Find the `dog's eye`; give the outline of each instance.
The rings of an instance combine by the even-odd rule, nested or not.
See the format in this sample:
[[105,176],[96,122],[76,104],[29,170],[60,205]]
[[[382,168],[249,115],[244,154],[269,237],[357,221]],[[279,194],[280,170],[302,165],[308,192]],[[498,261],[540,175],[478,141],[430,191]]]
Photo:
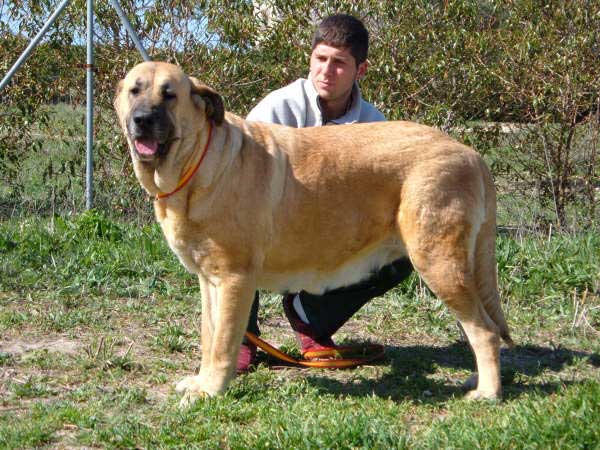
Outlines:
[[163,93],[163,98],[166,100],[172,100],[176,98],[176,94],[174,92],[170,91],[166,91],[164,92]]
[[138,95],[140,91],[139,87],[135,86],[130,89],[130,93],[135,96],[136,95]]

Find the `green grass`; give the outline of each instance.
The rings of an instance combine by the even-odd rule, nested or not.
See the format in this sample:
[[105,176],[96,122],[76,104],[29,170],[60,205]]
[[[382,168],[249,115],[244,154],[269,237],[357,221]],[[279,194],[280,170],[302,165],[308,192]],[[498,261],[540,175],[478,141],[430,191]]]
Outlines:
[[[124,448],[502,448],[600,448],[600,268],[597,256],[600,240],[598,233],[514,238],[502,235],[497,242],[501,293],[517,348],[502,350],[504,402],[464,402],[462,385],[474,366],[468,346],[460,340],[454,318],[414,275],[390,293],[369,303],[335,336],[339,342],[368,339],[385,343],[387,358],[381,363],[344,371],[285,368],[277,371],[277,364],[261,353],[259,370],[235,379],[229,391],[222,397],[199,402],[188,410],[180,411],[173,383],[198,370],[201,356],[199,345],[200,301],[196,278],[186,273],[168,248],[156,225],[141,226],[116,222],[94,211],[79,216],[13,220],[0,223],[0,448],[75,447]],[[294,342],[277,297],[264,294],[261,300],[261,325],[266,338],[293,351]]]
[[[11,127],[3,136],[9,144],[4,150],[6,154],[0,153],[0,164],[7,164],[0,173],[0,219],[15,217],[23,218],[38,215],[66,215],[74,211],[84,210],[86,202],[86,146],[85,113],[84,107],[65,104],[55,104],[41,108],[46,117],[45,121],[34,121],[14,135]],[[145,220],[152,216],[152,205],[135,178],[113,108],[98,105],[95,109],[94,159],[93,176],[94,205],[117,216]]]

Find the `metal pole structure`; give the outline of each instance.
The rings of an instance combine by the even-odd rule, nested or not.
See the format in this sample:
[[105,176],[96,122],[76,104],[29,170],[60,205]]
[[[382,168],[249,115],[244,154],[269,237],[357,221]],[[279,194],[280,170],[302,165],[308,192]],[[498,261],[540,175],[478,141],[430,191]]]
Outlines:
[[57,8],[30,43],[0,83],[0,91],[7,85],[12,77],[18,70],[23,63],[42,38],[49,28],[68,4],[69,4],[70,0],[64,0]]
[[[94,109],[93,105],[94,61],[93,46],[94,42],[94,0],[87,0],[87,48],[86,71],[86,99],[87,103],[86,118],[86,209],[90,210],[93,206],[93,115]],[[5,76],[0,83],[0,91],[4,88],[42,38],[49,28],[65,8],[69,4],[70,0],[63,0],[28,46]],[[151,60],[148,54],[143,47],[137,35],[120,6],[117,0],[110,0],[111,4],[116,11],[127,32],[145,61]]]
[[110,0],[111,4],[117,13],[129,36],[132,40],[145,61],[150,61],[151,59],[142,44],[128,19],[117,0]]
[[94,4],[93,0],[87,0],[87,49],[86,72],[86,100],[87,104],[86,123],[87,132],[86,151],[87,164],[86,165],[86,209],[90,210],[93,206],[93,110],[93,96],[94,56],[93,52],[94,32]]

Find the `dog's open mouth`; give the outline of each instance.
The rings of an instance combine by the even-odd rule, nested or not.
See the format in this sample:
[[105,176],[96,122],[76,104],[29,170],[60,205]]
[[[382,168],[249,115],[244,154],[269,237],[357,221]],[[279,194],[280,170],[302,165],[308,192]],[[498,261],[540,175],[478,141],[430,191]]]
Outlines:
[[139,139],[134,142],[136,150],[141,156],[154,156],[158,151],[160,145],[158,141],[151,140],[145,139]]
[[143,160],[150,161],[157,157],[165,156],[167,154],[170,147],[173,142],[177,140],[177,138],[171,138],[164,142],[149,138],[139,138],[134,140],[134,145],[136,152],[142,161]]

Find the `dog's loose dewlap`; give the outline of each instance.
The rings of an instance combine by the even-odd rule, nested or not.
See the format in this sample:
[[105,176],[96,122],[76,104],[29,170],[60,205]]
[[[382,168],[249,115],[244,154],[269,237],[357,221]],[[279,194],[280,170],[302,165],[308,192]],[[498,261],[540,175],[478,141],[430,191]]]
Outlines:
[[154,204],[157,219],[172,250],[189,271],[198,275],[202,301],[202,359],[200,372],[181,381],[177,388],[184,392],[183,405],[224,391],[235,372],[236,360],[257,287],[279,292],[307,291],[317,293],[358,282],[375,269],[406,256],[430,288],[457,315],[475,354],[478,376],[468,398],[499,398],[501,394],[499,351],[500,338],[512,343],[498,295],[495,253],[496,205],[495,190],[489,170],[478,153],[438,130],[411,122],[385,122],[299,129],[247,121],[224,111],[221,95],[171,64],[147,61],[134,67],[119,84],[114,103],[120,124],[127,139],[136,176],[146,192],[157,197]]

